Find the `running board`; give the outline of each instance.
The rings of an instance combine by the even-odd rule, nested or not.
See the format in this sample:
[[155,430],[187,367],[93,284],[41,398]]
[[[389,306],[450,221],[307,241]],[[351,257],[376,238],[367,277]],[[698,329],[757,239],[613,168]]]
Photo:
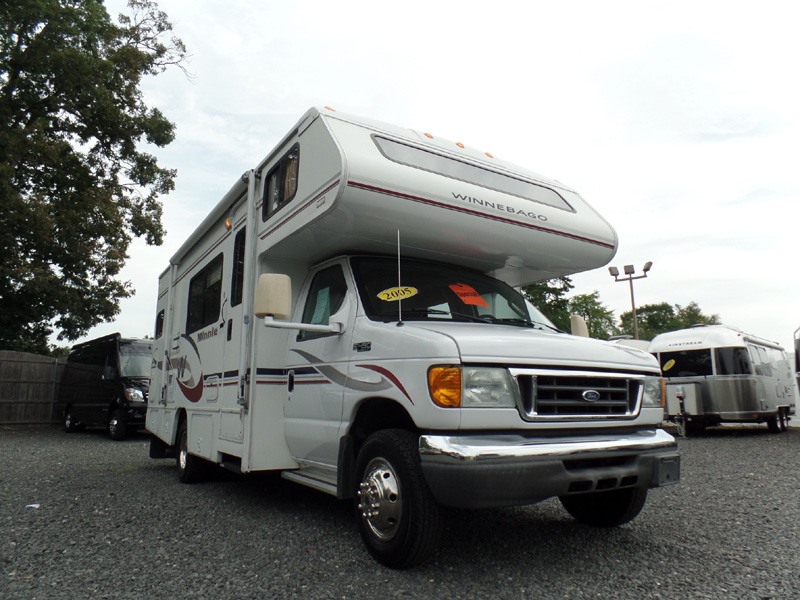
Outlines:
[[317,479],[298,471],[283,471],[280,477],[332,495],[337,497],[337,489],[335,485],[328,482]]

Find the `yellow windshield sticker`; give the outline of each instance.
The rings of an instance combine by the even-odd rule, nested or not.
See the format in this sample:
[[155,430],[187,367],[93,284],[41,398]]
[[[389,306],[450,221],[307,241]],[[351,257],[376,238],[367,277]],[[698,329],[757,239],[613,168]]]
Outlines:
[[396,301],[409,298],[415,296],[418,292],[417,288],[404,286],[402,287],[397,287],[386,289],[378,294],[378,298],[384,301]]
[[665,363],[663,367],[663,371],[667,371],[671,369],[675,364],[675,359],[672,359]]

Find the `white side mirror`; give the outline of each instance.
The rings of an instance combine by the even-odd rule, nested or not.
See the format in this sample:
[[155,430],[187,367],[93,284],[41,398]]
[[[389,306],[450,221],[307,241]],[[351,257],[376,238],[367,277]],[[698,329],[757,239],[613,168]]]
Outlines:
[[254,313],[257,318],[264,318],[268,316],[279,319],[289,319],[291,312],[291,278],[286,274],[266,273],[259,276],[257,283],[254,307]]
[[571,333],[574,335],[584,337],[590,337],[589,334],[588,327],[583,317],[579,315],[571,315],[570,318]]

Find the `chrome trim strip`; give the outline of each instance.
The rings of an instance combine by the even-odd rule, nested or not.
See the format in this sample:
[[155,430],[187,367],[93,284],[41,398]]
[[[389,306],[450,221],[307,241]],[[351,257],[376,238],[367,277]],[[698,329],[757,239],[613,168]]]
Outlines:
[[608,434],[568,437],[528,437],[516,434],[506,435],[424,435],[420,437],[419,450],[423,460],[427,457],[438,457],[455,462],[474,461],[537,460],[569,457],[574,458],[600,453],[640,452],[664,449],[677,449],[677,442],[673,436],[661,429],[657,429],[624,434]]

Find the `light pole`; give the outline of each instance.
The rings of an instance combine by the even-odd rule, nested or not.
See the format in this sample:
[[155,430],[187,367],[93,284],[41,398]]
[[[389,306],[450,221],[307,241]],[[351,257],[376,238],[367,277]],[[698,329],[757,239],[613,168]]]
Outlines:
[[630,285],[630,290],[632,310],[634,335],[634,339],[639,340],[638,326],[633,287],[633,279],[647,278],[647,273],[652,267],[652,261],[647,261],[642,269],[643,274],[635,276],[634,277],[635,269],[633,265],[626,265],[622,268],[627,277],[619,277],[619,270],[615,267],[609,267],[609,272],[617,282],[622,281],[628,281]]

